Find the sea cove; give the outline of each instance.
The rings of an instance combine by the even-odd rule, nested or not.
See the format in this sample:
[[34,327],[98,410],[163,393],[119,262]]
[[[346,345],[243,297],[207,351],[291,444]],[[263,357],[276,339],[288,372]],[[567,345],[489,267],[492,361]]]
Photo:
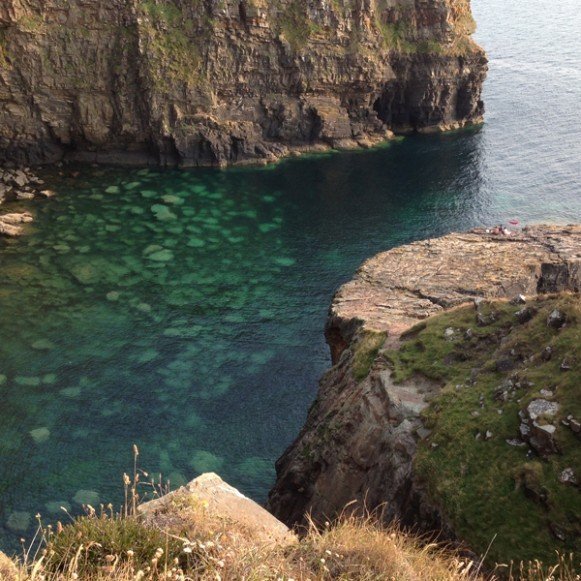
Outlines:
[[[543,44],[532,38],[516,51],[510,23],[518,29],[520,10],[502,5],[506,20],[501,28],[493,5],[473,2],[482,42],[491,56],[487,125],[443,136],[407,138],[384,149],[292,160],[264,169],[188,172],[72,166],[48,171],[44,178],[58,194],[54,200],[21,206],[34,212],[37,218],[26,237],[3,244],[0,254],[0,386],[4,397],[0,413],[0,548],[10,548],[33,527],[37,511],[53,519],[63,505],[78,510],[81,504],[121,500],[121,476],[131,463],[131,443],[140,445],[143,466],[178,485],[204,471],[214,471],[255,499],[263,500],[274,478],[273,462],[296,435],[316,390],[317,380],[330,363],[322,331],[332,293],[370,254],[413,240],[517,218],[524,222],[573,222],[581,216],[580,138],[574,132],[581,74],[579,56],[570,42],[551,50],[551,26],[558,26],[562,35],[574,35],[579,18],[571,1],[549,17],[539,2],[529,3],[527,15],[549,39]],[[515,93],[515,75],[522,81]]]

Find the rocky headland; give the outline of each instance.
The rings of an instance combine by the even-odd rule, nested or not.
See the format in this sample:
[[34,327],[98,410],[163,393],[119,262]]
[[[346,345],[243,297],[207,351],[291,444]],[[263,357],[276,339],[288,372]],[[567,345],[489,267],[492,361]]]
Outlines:
[[475,27],[468,0],[337,0],[329,3],[321,0],[234,0],[194,2],[179,0],[25,0],[6,0],[0,4],[0,159],[29,164],[52,162],[63,158],[114,163],[149,163],[187,166],[269,162],[294,152],[336,148],[369,147],[397,133],[450,129],[481,121],[483,111],[481,91],[487,68],[486,55],[470,38]]
[[578,486],[580,459],[578,387],[580,376],[579,330],[581,275],[581,226],[533,226],[508,236],[492,234],[482,229],[406,245],[378,255],[364,263],[353,280],[336,292],[325,331],[334,366],[320,381],[319,393],[301,433],[277,463],[277,480],[269,498],[270,511],[288,525],[301,525],[309,513],[318,523],[333,519],[350,503],[350,510],[380,510],[381,517],[467,541],[475,551],[483,554],[495,533],[499,536],[491,558],[530,558],[558,550],[578,550],[581,526]]

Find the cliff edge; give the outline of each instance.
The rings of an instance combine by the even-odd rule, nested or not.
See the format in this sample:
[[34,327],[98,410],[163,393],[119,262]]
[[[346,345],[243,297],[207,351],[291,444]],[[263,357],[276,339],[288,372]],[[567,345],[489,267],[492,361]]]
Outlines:
[[385,521],[396,519],[424,530],[441,530],[448,538],[461,538],[482,554],[496,532],[500,538],[491,551],[492,558],[504,559],[503,548],[519,545],[510,558],[551,558],[552,549],[574,550],[581,533],[581,513],[574,465],[580,462],[578,381],[581,377],[579,345],[581,270],[581,226],[534,226],[507,237],[478,230],[410,244],[382,253],[364,263],[353,280],[336,292],[325,331],[335,365],[321,380],[318,396],[297,439],[277,462],[277,481],[269,496],[269,510],[288,525],[302,524],[309,512],[317,522],[334,518],[352,500],[351,510],[380,509]]
[[482,120],[481,88],[488,67],[484,51],[470,39],[475,27],[468,0],[335,0],[329,3],[322,0],[231,0],[192,2],[181,0],[4,0],[0,7],[0,159],[28,163],[52,162],[63,157],[92,161],[173,164],[192,166],[271,161],[295,151],[329,148],[367,147],[388,138],[392,132],[425,131],[458,127]]

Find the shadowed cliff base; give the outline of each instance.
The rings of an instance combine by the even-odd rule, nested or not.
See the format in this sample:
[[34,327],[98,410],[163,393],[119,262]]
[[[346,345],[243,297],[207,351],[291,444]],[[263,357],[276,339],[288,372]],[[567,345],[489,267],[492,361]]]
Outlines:
[[481,90],[488,66],[484,51],[470,39],[475,27],[468,0],[442,0],[415,4],[402,0],[345,1],[285,0],[275,3],[262,0],[193,3],[180,0],[75,0],[69,3],[9,0],[0,6],[0,160],[16,160],[22,163],[45,163],[64,158],[89,161],[190,166],[218,166],[247,163],[266,163],[297,152],[334,148],[368,147],[390,138],[393,132],[444,130],[482,121]]

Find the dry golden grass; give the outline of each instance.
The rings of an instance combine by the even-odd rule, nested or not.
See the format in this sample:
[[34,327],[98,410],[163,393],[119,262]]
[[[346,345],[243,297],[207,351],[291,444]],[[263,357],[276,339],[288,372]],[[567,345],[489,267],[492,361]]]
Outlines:
[[[219,533],[213,538],[183,540],[179,557],[160,546],[146,565],[131,550],[118,554],[106,554],[102,561],[87,569],[85,553],[91,550],[90,544],[81,545],[56,569],[48,565],[48,554],[41,556],[27,567],[20,566],[18,581],[69,581],[76,580],[97,581],[114,580],[121,581],[230,580],[261,581],[265,580],[300,581],[360,580],[365,581],[455,581],[505,579],[511,580],[522,579],[533,581],[580,581],[569,561],[562,558],[559,565],[550,570],[537,563],[507,567],[495,574],[484,574],[473,561],[461,558],[458,553],[441,545],[426,543],[393,527],[389,529],[382,528],[371,518],[345,517],[321,531],[312,526],[296,545],[284,548],[237,542],[232,545],[227,544],[229,537]],[[103,539],[95,538],[92,542],[98,546]]]
[[137,511],[142,498],[138,490],[145,484],[155,497],[164,495],[168,490],[160,483],[140,483],[140,475],[148,475],[137,467],[139,451],[134,445],[133,477],[124,474],[125,500],[123,508],[117,513],[110,504],[98,511],[87,505],[87,514],[73,519],[72,524],[42,527],[40,519],[37,534],[21,560],[11,560],[0,553],[0,581],[327,581],[335,580],[378,581],[581,581],[581,576],[575,572],[574,556],[560,558],[557,565],[549,569],[538,562],[503,566],[493,573],[481,571],[477,563],[450,548],[402,531],[396,525],[386,528],[372,514],[364,518],[345,512],[337,521],[319,528],[311,521],[301,538],[284,545],[264,542],[240,525],[226,519],[212,518],[195,504],[181,505],[182,499],[177,495],[170,511],[177,519],[150,521]]

